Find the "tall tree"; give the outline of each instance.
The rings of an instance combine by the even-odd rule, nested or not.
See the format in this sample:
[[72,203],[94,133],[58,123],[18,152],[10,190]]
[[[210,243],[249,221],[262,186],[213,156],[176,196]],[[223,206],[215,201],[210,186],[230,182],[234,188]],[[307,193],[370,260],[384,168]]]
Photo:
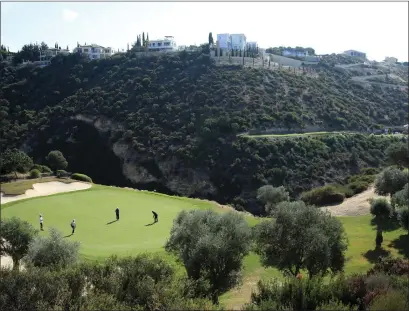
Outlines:
[[321,275],[325,275],[330,271],[334,273],[342,271],[345,263],[345,252],[347,248],[348,241],[342,224],[338,219],[312,206],[307,206],[301,201],[295,202],[283,202],[278,205],[275,215],[275,220],[264,221],[255,227],[255,235],[256,251],[259,255],[264,266],[272,266],[277,268],[282,271],[287,275],[297,276],[302,269],[306,269],[310,276]]
[[149,34],[147,33],[146,42],[148,45],[149,41]]
[[374,221],[377,227],[377,232],[375,241],[377,250],[381,247],[383,240],[383,229],[387,223],[393,216],[393,211],[390,203],[384,198],[380,198],[371,201],[371,205],[370,210],[371,213],[374,217]]
[[407,167],[409,167],[409,155],[408,144],[403,142],[400,142],[392,144],[385,151],[389,161],[391,165],[396,165],[400,168]]
[[0,166],[0,170],[1,174],[6,174],[14,172],[17,179],[17,172],[22,173],[26,173],[33,166],[33,162],[31,158],[26,154],[24,152],[17,149],[8,149],[3,153],[1,154],[0,159],[1,159]]
[[61,170],[65,169],[68,165],[68,163],[65,158],[61,152],[62,151],[55,150],[53,151],[51,151],[46,158],[47,161],[51,169],[56,170]]
[[265,206],[265,210],[267,214],[272,214],[274,211],[278,203],[285,201],[289,201],[290,198],[288,193],[283,186],[278,187],[274,187],[270,185],[265,185],[258,189],[257,195],[257,199],[261,201]]
[[176,217],[171,231],[169,240],[166,245],[166,250],[177,255],[184,265],[186,269],[188,277],[194,280],[206,280],[209,284],[209,294],[215,304],[217,304],[219,295],[234,286],[239,280],[244,258],[248,254],[251,244],[251,231],[246,221],[243,216],[233,212],[222,214],[209,210],[195,210],[193,211],[183,211]]
[[20,260],[27,254],[30,243],[38,232],[37,230],[33,228],[31,224],[16,217],[13,217],[9,219],[2,219],[0,222],[0,255],[8,255],[12,258],[13,262],[13,269],[18,271],[20,264]]
[[142,46],[145,47],[145,35],[143,31],[142,38]]
[[389,167],[384,170],[381,174],[379,174],[375,182],[375,192],[380,195],[389,195],[393,196],[394,194],[402,189],[408,181],[409,174],[407,170],[401,170],[393,167]]
[[214,44],[214,40],[212,34],[212,32],[209,33],[209,38],[208,39],[209,45],[213,45]]

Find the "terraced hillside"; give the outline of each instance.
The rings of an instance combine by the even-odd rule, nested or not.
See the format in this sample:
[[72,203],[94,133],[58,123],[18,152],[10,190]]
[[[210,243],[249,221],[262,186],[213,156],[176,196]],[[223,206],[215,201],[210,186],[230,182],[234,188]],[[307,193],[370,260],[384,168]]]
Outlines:
[[365,166],[381,166],[384,159],[383,151],[390,142],[399,138],[359,136],[352,138],[301,138],[297,140],[250,140],[237,134],[259,129],[318,127],[323,130],[345,130],[364,131],[368,129],[407,123],[408,92],[386,88],[367,89],[349,82],[349,74],[338,71],[329,64],[316,68],[317,78],[284,71],[257,70],[235,66],[215,66],[209,55],[205,53],[185,53],[139,57],[135,54],[119,55],[107,60],[87,61],[76,55],[56,57],[51,65],[45,68],[23,68],[18,70],[1,63],[0,86],[0,142],[3,146],[23,148],[38,162],[52,149],[61,150],[67,158],[70,171],[80,171],[92,176],[97,183],[136,187],[169,193],[213,199],[221,203],[231,202],[238,208],[245,208],[257,213],[260,207],[255,198],[256,189],[265,183],[284,184],[294,198],[302,191],[324,183],[342,180],[351,172]]

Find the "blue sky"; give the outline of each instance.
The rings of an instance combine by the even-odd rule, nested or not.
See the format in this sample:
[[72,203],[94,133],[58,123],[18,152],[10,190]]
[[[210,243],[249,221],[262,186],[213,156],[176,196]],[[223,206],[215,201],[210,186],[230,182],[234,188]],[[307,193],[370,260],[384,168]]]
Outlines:
[[307,46],[315,48],[317,53],[337,53],[350,49],[365,51],[370,59],[383,60],[385,56],[395,56],[401,61],[408,61],[408,3],[401,2],[365,3],[340,2],[336,3],[286,3],[282,2],[258,3],[220,3],[204,2],[200,3],[98,2],[1,2],[1,42],[15,52],[26,43],[43,41],[52,46],[57,42],[64,47],[74,48],[77,42],[84,43],[94,43],[119,49],[126,49],[127,43],[132,44],[141,31],[149,32],[149,38],[154,39],[173,34],[178,44],[199,44],[207,41],[210,30],[216,38],[216,33],[245,33],[249,41],[257,41],[261,47],[278,46]]

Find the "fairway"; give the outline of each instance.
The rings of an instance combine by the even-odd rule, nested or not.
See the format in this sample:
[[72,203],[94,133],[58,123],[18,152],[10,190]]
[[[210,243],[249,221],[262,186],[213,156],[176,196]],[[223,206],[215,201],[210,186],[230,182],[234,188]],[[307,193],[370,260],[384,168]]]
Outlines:
[[[81,242],[80,252],[83,257],[89,259],[103,259],[110,255],[115,254],[120,256],[133,255],[143,252],[156,252],[162,250],[173,224],[173,220],[180,211],[189,209],[210,207],[215,205],[209,203],[141,191],[134,191],[126,189],[94,185],[91,189],[76,192],[36,198],[15,202],[2,206],[2,218],[16,216],[31,223],[39,229],[39,213],[43,214],[45,231],[39,234],[46,235],[48,227],[54,227],[62,231],[68,239]],[[75,234],[70,237],[71,232],[70,223],[72,219],[76,220],[77,226]],[[152,209],[159,214],[159,222],[153,225]],[[120,220],[116,223],[114,210],[118,206],[120,210]]]

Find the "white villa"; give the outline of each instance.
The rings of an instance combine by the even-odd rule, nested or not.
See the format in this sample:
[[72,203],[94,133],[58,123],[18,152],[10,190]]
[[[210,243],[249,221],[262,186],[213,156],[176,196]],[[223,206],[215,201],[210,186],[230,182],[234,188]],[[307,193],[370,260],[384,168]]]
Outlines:
[[390,64],[396,64],[398,60],[397,58],[393,57],[386,57],[384,61],[385,63]]
[[68,49],[54,48],[50,48],[42,52],[40,50],[40,63],[38,64],[42,65],[46,66],[46,65],[50,64],[51,59],[56,56],[60,54],[66,55],[70,54],[70,51]]
[[351,56],[358,57],[366,58],[366,53],[354,50],[346,50],[348,51],[344,51],[344,54]]
[[165,36],[164,39],[152,40],[149,41],[148,46],[148,50],[151,51],[177,51],[178,49],[176,42],[173,36]]
[[254,42],[247,42],[247,48],[253,50],[257,49],[258,45],[257,42],[253,41]]
[[302,49],[288,48],[287,49],[283,49],[282,53],[282,57],[283,56],[289,57],[287,56],[294,57],[304,57],[309,56],[308,51]]
[[87,54],[90,59],[101,59],[106,58],[111,56],[116,52],[110,47],[104,47],[99,45],[93,44],[89,45],[85,45],[76,47],[73,51],[73,53]]
[[233,50],[245,50],[247,45],[247,39],[245,35],[243,34],[231,34],[230,36],[231,42],[231,46]]

